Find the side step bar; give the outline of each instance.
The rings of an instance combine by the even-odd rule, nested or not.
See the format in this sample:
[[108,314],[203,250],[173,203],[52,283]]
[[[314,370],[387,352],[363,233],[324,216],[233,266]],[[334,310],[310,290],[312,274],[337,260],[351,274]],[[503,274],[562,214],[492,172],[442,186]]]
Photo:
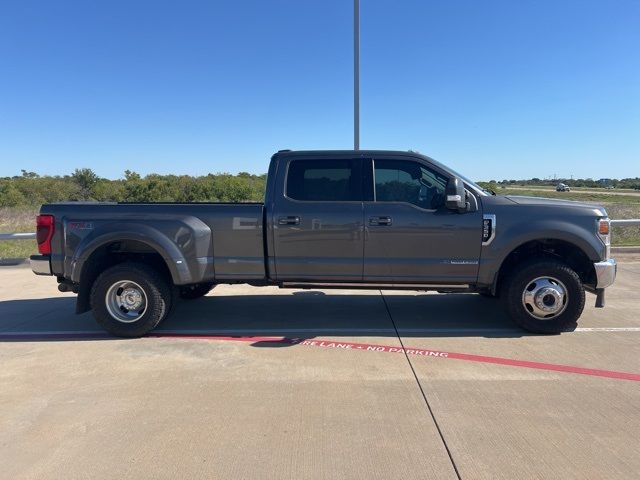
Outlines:
[[468,291],[470,288],[469,284],[405,284],[401,283],[393,284],[369,283],[338,283],[328,282],[324,283],[292,282],[282,282],[278,285],[282,288],[309,289],[374,289],[397,290],[418,290],[427,291],[431,290],[440,291]]

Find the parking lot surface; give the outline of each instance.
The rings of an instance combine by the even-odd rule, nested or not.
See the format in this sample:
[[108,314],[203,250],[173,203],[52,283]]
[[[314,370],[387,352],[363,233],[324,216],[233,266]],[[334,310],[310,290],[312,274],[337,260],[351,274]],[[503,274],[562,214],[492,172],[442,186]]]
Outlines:
[[102,333],[90,314],[74,315],[75,295],[58,293],[54,279],[34,276],[28,268],[0,267],[3,286],[0,297],[0,478],[451,478],[477,479],[516,478],[638,478],[640,462],[640,259],[633,256],[620,257],[617,283],[607,291],[607,308],[595,310],[591,294],[577,331],[554,336],[531,335],[513,326],[496,300],[469,294],[442,295],[399,291],[287,290],[220,285],[204,298],[178,304],[170,318],[151,337],[119,340]]

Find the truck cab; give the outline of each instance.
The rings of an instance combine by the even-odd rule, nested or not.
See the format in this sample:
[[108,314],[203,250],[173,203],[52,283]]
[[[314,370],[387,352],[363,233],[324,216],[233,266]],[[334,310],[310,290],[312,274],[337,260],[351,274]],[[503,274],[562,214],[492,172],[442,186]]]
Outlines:
[[[291,152],[274,157],[277,181],[267,195],[268,232],[273,236],[271,240],[274,276],[280,282],[352,282],[402,284],[419,284],[432,283],[461,285],[476,281],[477,276],[482,239],[482,210],[473,185],[467,185],[434,163],[410,153],[390,152]],[[447,193],[458,203],[447,205]],[[456,180],[459,186],[448,185]]]

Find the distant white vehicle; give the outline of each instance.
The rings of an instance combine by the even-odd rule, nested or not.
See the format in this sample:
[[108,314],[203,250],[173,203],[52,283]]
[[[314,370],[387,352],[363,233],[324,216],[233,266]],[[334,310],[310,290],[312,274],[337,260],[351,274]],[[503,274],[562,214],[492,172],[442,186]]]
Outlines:
[[561,192],[570,192],[570,187],[567,185],[563,183],[559,183],[556,187],[556,191]]

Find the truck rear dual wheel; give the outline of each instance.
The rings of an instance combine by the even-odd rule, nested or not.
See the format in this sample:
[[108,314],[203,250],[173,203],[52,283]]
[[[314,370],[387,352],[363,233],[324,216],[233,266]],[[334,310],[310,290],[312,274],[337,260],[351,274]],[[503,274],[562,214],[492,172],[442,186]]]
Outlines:
[[148,265],[135,262],[126,262],[111,267],[99,275],[93,284],[90,297],[91,305],[95,319],[102,327],[112,334],[121,337],[140,337],[152,330],[165,318],[171,308],[172,292],[165,277]]
[[584,308],[585,302],[585,293],[583,285],[579,277],[575,271],[561,261],[550,258],[539,258],[522,264],[505,280],[502,295],[509,316],[519,325],[526,330],[536,333],[558,333],[575,330],[579,318]]

